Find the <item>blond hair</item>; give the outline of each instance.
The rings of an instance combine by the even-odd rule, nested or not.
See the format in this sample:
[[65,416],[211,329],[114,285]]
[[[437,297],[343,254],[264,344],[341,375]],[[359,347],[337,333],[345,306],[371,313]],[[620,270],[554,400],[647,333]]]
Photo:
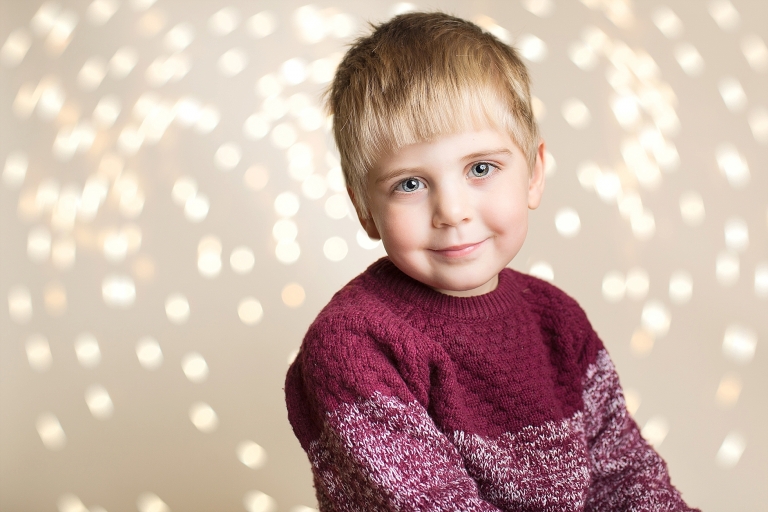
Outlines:
[[531,170],[535,162],[538,140],[538,129],[533,115],[530,98],[530,79],[526,68],[515,50],[471,22],[439,12],[403,14],[373,28],[372,33],[355,41],[344,57],[326,94],[326,104],[333,117],[333,132],[340,154],[342,170],[347,184],[351,189],[359,212],[365,214],[367,202],[366,186],[368,173],[382,155],[410,144],[432,140],[440,136],[489,126],[507,132],[525,154]]

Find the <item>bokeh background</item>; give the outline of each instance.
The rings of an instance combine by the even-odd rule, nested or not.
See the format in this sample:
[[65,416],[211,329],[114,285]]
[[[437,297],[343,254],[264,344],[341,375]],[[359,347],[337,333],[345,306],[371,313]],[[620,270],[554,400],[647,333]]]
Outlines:
[[557,0],[389,2],[332,1],[76,0],[0,0],[0,296],[0,510],[5,511],[115,512],[270,511],[307,512],[316,507],[308,463],[287,422],[282,389],[285,372],[310,322],[335,291],[385,252],[361,232],[347,197],[320,97],[348,43],[374,23],[410,9],[439,9],[471,19],[519,49],[531,68],[536,111],[550,154],[543,206],[532,214],[529,239],[511,266],[553,281],[580,301],[618,366],[630,410],[648,438],[668,462],[673,480],[689,503],[709,511],[768,510],[768,365],[764,346],[768,331],[768,3],[761,0]]

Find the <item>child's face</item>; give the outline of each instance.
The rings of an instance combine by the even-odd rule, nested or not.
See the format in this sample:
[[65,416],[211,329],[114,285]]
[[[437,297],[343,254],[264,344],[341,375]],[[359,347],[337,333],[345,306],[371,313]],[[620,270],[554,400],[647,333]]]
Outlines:
[[498,274],[518,253],[526,237],[528,208],[533,209],[539,205],[544,185],[544,142],[539,143],[535,167],[530,173],[524,154],[507,133],[488,128],[483,130],[448,135],[435,140],[406,146],[379,160],[368,176],[367,191],[369,195],[367,218],[360,216],[361,223],[371,238],[380,238],[390,259],[404,273],[442,293],[459,296],[479,295],[492,291],[498,283]]

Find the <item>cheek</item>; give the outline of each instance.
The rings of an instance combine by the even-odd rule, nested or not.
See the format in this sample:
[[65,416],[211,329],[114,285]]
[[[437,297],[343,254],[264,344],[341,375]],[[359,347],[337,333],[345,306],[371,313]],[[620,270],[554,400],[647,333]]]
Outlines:
[[377,223],[385,248],[389,254],[396,250],[406,250],[414,247],[418,245],[422,237],[422,226],[417,218],[418,214],[416,212],[401,208],[391,208],[381,212]]

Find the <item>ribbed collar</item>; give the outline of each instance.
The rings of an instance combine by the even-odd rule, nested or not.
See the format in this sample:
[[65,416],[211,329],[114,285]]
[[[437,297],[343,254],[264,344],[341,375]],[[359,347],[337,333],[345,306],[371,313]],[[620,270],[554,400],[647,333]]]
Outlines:
[[507,267],[501,271],[497,288],[486,294],[469,297],[456,297],[440,293],[404,274],[385,256],[372,264],[363,275],[366,290],[375,294],[398,309],[418,309],[424,312],[468,320],[481,320],[503,314],[514,308],[520,303],[521,299],[515,272]]

